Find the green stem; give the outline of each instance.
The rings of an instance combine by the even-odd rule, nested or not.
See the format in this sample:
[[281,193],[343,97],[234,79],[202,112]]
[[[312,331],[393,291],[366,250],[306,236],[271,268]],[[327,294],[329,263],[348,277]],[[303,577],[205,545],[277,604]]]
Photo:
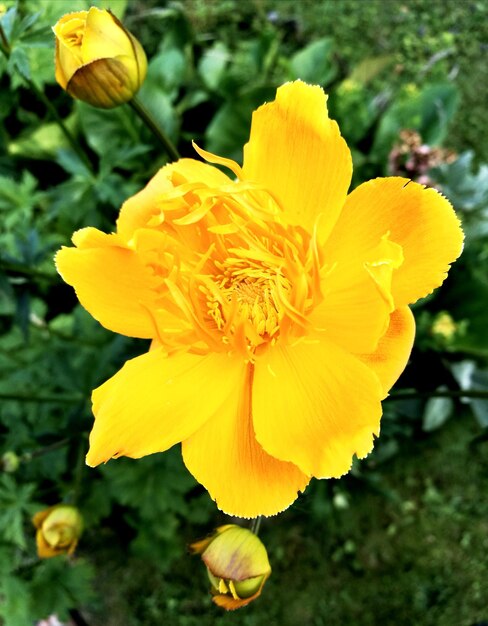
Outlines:
[[161,143],[172,161],[179,160],[180,156],[176,148],[156,122],[152,115],[135,96],[131,101],[127,102]]
[[[38,98],[45,106],[49,113],[58,125],[75,152],[85,164],[89,171],[93,173],[94,169],[92,164],[86,154],[82,149],[78,142],[68,129],[63,120],[59,115],[54,106],[41,89],[39,89],[35,83],[16,68],[18,73],[31,90],[35,93]],[[0,50],[7,60],[10,58],[11,50],[9,43],[1,26],[0,27]]]
[[22,455],[21,460],[27,462],[34,458],[44,455],[63,447],[68,444],[70,440],[66,438],[52,444],[36,450],[32,452],[27,452]]
[[262,516],[259,516],[252,520],[251,531],[257,536],[258,536],[261,523],[262,519]]
[[435,390],[437,391],[421,392],[411,391],[399,392],[395,392],[390,396],[385,399],[390,400],[418,399],[441,398],[445,397],[448,398],[469,398],[488,399],[488,391],[470,390],[471,391],[455,390]]
[[85,455],[86,453],[84,440],[82,439],[78,448],[78,454],[75,471],[73,485],[73,499],[72,503],[76,505],[79,499],[81,488],[83,474],[85,467]]
[[63,403],[74,404],[85,400],[85,397],[81,394],[56,394],[58,393],[39,395],[35,395],[11,393],[4,393],[0,392],[0,400],[11,400],[25,402],[48,403],[52,402],[55,403]]
[[59,283],[59,277],[56,273],[51,274],[28,266],[16,263],[6,262],[0,259],[0,269],[9,272],[15,272],[26,275],[47,280],[54,283]]

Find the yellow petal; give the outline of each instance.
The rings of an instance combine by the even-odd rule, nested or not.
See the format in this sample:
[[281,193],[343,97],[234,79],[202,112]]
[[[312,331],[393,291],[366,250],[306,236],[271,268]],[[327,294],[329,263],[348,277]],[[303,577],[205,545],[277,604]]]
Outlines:
[[434,189],[426,189],[421,185],[403,178],[394,177],[376,179],[361,185],[348,196],[343,211],[326,245],[326,255],[342,262],[355,254],[360,257],[378,245],[385,233],[389,232],[389,240],[402,246],[404,262],[392,275],[392,292],[396,307],[415,302],[418,298],[426,296],[442,283],[446,277],[449,266],[462,252],[463,236],[459,222],[450,203]]
[[253,391],[253,404],[254,426],[257,439],[269,453],[275,457],[295,463],[304,473],[321,478],[339,477],[350,469],[353,455],[363,456],[371,451],[373,444],[373,434],[378,435],[381,412],[380,396],[382,391],[376,375],[357,359],[326,340],[308,339],[283,348],[277,345],[260,357],[256,364]]
[[350,153],[336,123],[328,118],[326,103],[327,98],[321,88],[298,81],[281,86],[277,91],[276,100],[260,107],[253,114],[249,143],[244,148],[244,162],[243,171],[245,179],[255,181],[269,189],[280,202],[289,221],[312,230],[319,213],[321,217],[318,226],[319,240],[323,240],[333,227],[343,205],[351,179],[352,165]]
[[81,48],[88,12],[86,11],[80,11],[63,15],[52,29],[56,37],[55,54],[55,76],[58,83],[65,90],[68,82],[76,71],[83,63]]
[[247,372],[220,410],[187,440],[183,442],[182,450],[185,464],[198,481],[207,489],[219,508],[228,514],[243,517],[255,517],[259,515],[273,515],[287,508],[305,488],[309,479],[293,464],[280,461],[270,456],[262,448],[255,438],[250,410],[252,371],[248,365]]
[[117,223],[117,231],[123,237],[128,240],[132,237],[135,230],[146,226],[151,218],[165,210],[165,195],[184,182],[197,182],[205,184],[212,188],[232,183],[230,179],[218,169],[212,166],[193,159],[181,159],[177,162],[163,166],[142,190],[124,202]]
[[83,62],[86,64],[98,59],[111,58],[121,55],[125,55],[129,57],[134,57],[133,45],[126,30],[116,18],[113,14],[105,10],[101,10],[95,7],[91,7],[88,12],[86,19],[86,25],[82,45],[82,52]]
[[224,353],[217,353],[201,356],[185,353],[168,356],[160,349],[154,349],[146,354],[126,362],[120,371],[93,392],[92,397],[95,422],[90,438],[90,449],[87,456],[87,464],[93,467],[114,457],[125,456],[136,458],[164,450],[187,438],[198,429],[212,416],[221,410],[238,387],[244,373],[244,365],[241,361],[232,359]]
[[147,311],[155,308],[154,302],[156,298],[155,287],[158,280],[148,272],[135,252],[126,248],[118,235],[107,235],[93,228],[87,228],[75,233],[73,238],[76,248],[63,247],[57,254],[55,260],[58,271],[66,282],[75,288],[80,303],[104,326],[110,330],[133,337],[150,338],[156,335],[153,322]]
[[375,372],[383,387],[384,397],[397,380],[407,364],[413,345],[415,334],[415,318],[408,307],[402,307],[391,314],[387,332],[381,339],[376,350],[372,354],[358,355],[362,362]]
[[323,278],[323,289],[324,299],[309,316],[309,321],[314,329],[347,351],[357,353],[374,351],[381,337],[387,329],[391,307],[389,302],[383,296],[363,259],[357,258],[346,266],[338,264]]

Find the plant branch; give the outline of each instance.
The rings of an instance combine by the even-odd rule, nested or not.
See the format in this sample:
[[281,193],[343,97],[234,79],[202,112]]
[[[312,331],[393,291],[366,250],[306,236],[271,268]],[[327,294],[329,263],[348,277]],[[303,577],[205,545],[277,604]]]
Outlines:
[[152,115],[137,98],[134,97],[131,101],[127,102],[151,131],[158,139],[163,146],[172,161],[179,160],[180,156],[176,148],[164,132],[155,121]]
[[472,390],[434,390],[436,391],[421,392],[413,391],[395,392],[386,398],[387,401],[392,401],[410,399],[419,399],[440,398],[444,397],[449,398],[469,398],[488,399],[488,391]]

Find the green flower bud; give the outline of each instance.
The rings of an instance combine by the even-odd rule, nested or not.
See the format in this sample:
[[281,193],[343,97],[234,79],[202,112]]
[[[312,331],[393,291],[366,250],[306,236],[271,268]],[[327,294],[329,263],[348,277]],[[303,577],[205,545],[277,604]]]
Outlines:
[[264,585],[271,573],[271,569],[265,547],[256,535],[249,530],[235,525],[227,525],[217,528],[215,534],[208,538],[192,544],[191,548],[195,553],[200,554],[206,566],[214,602],[227,610],[233,610],[246,605],[259,596]]
[[16,453],[12,451],[7,451],[2,455],[1,462],[1,467],[5,472],[10,473],[14,473],[18,468],[20,464],[20,459]]

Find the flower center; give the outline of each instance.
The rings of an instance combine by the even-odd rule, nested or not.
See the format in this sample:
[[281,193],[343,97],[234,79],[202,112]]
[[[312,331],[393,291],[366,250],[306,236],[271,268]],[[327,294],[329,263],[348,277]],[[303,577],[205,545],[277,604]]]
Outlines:
[[282,310],[277,292],[277,286],[278,282],[282,283],[283,289],[287,288],[286,279],[269,271],[252,270],[252,268],[235,268],[226,271],[224,275],[218,277],[216,284],[219,294],[213,293],[207,301],[209,316],[214,320],[218,330],[231,335],[239,334],[239,328],[245,336],[250,347],[254,347],[277,336],[279,332]]

